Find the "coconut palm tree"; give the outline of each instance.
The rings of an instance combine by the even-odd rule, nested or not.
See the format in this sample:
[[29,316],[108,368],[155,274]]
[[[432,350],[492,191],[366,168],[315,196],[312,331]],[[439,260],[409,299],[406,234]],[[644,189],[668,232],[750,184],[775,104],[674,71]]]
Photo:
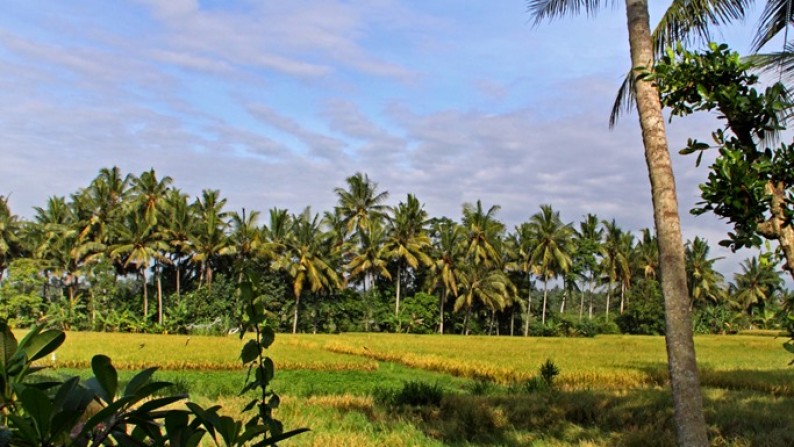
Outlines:
[[500,268],[490,267],[483,264],[466,264],[460,271],[460,292],[454,304],[453,312],[457,312],[464,308],[467,310],[464,319],[463,334],[468,335],[471,312],[475,301],[480,302],[494,314],[507,306],[515,294],[515,287],[504,272]]
[[781,288],[782,284],[782,279],[772,263],[753,257],[744,261],[741,265],[742,272],[734,274],[734,279],[736,291],[735,298],[741,309],[752,315],[756,309],[762,314],[766,304],[772,297],[775,292]]
[[131,206],[141,210],[144,218],[151,225],[157,225],[165,205],[167,195],[169,188],[173,181],[171,177],[167,176],[158,181],[154,168],[144,172],[138,177],[131,178],[131,187],[130,192],[132,199]]
[[287,239],[285,252],[275,264],[277,268],[286,272],[292,280],[295,303],[292,332],[296,334],[297,330],[301,294],[305,288],[309,288],[311,292],[316,293],[322,290],[330,291],[341,286],[337,273],[330,263],[330,241],[327,235],[321,229],[320,218],[318,214],[312,215],[308,206],[301,214],[292,217],[292,231]]
[[[153,261],[166,262],[167,260],[164,254],[169,248],[168,244],[156,230],[156,226],[150,223],[142,210],[128,213],[123,223],[117,226],[114,231],[118,236],[118,242],[110,248],[110,252],[113,257],[124,260],[122,265],[126,268],[133,267],[142,281],[144,316],[148,316],[149,309],[148,296],[148,283],[146,273]],[[163,323],[162,295],[158,293],[158,323]]]
[[430,289],[434,290],[440,287],[442,291],[439,300],[439,319],[438,334],[444,334],[444,308],[447,301],[450,296],[457,299],[459,295],[459,288],[463,256],[465,249],[464,245],[465,237],[463,229],[460,225],[449,219],[437,219],[432,226],[432,257],[433,263],[430,270]]
[[689,288],[691,296],[691,307],[696,303],[709,302],[715,303],[721,300],[724,295],[723,275],[714,269],[714,263],[721,258],[708,258],[710,248],[706,240],[697,237],[692,241],[688,241],[685,250],[687,266],[687,272]]
[[432,265],[432,260],[427,253],[431,246],[430,240],[424,229],[427,221],[427,213],[413,194],[408,194],[406,202],[400,202],[394,210],[394,214],[388,220],[387,236],[384,247],[387,256],[397,263],[397,269],[395,281],[396,286],[395,303],[395,316],[399,315],[401,285],[403,273],[403,265],[416,270],[420,265],[427,266]]
[[[574,264],[578,264],[587,284],[589,299],[588,313],[589,319],[593,319],[593,312],[594,290],[598,265],[597,255],[601,252],[601,247],[603,235],[603,231],[600,227],[600,222],[597,216],[593,214],[588,214],[579,224],[579,228],[574,230],[573,244],[575,248]],[[582,298],[580,301],[580,310],[579,315],[581,320],[584,307],[584,293],[582,293]]]
[[378,220],[386,216],[387,208],[383,203],[390,195],[386,191],[377,193],[377,183],[371,181],[367,175],[359,172],[345,179],[349,189],[336,188],[335,192],[338,197],[337,209],[347,227],[347,233],[369,231],[373,220]]
[[[190,239],[193,250],[192,258],[194,262],[200,262],[202,276],[208,287],[211,287],[212,281],[213,265],[217,257],[227,252],[230,246],[226,231],[229,225],[227,221],[228,213],[223,210],[227,199],[221,198],[218,190],[202,190],[202,196],[194,203],[195,215],[198,220]],[[201,286],[201,280],[198,285]]]
[[[675,183],[667,142],[658,88],[646,79],[637,77],[654,64],[654,50],[650,27],[647,0],[625,0],[631,62],[630,79],[641,127],[646,161],[650,180],[655,226],[659,243],[661,283],[665,304],[668,362],[673,392],[678,445],[695,446],[706,446],[708,442],[693,340],[692,321],[687,288],[683,244]],[[577,13],[583,10],[591,14],[603,3],[593,0],[529,0],[530,13],[534,16],[536,22],[570,13]],[[686,5],[692,2],[679,2]]]
[[3,275],[11,260],[20,255],[22,250],[22,242],[18,235],[21,229],[21,224],[17,216],[13,214],[8,206],[8,198],[4,196],[0,195],[0,280],[2,280]]
[[[370,220],[366,230],[361,232],[357,235],[355,243],[349,245],[349,251],[344,257],[348,259],[345,269],[348,273],[345,283],[362,278],[364,295],[367,296],[368,287],[374,284],[375,278],[379,276],[389,280],[393,279],[388,269],[388,261],[389,257],[384,247],[386,239],[386,232],[379,220]],[[372,306],[368,306],[368,313],[365,328],[369,330]]]
[[487,267],[500,266],[502,262],[502,255],[500,251],[501,238],[505,228],[503,223],[496,219],[496,213],[500,210],[500,206],[494,205],[485,211],[479,199],[475,204],[467,203],[463,204],[463,220],[462,225],[466,234],[466,255],[467,262],[486,265]]
[[529,327],[531,312],[531,301],[532,285],[531,276],[536,270],[532,255],[536,243],[531,225],[525,222],[515,227],[515,231],[508,236],[507,243],[507,250],[510,260],[505,267],[511,271],[519,272],[523,279],[527,280],[527,300],[525,308],[523,334],[525,337],[529,335]]
[[230,213],[230,222],[231,232],[229,236],[229,249],[224,253],[235,257],[236,270],[242,274],[245,270],[263,251],[265,242],[263,236],[263,229],[258,226],[258,219],[261,214],[257,211],[252,211],[247,214],[244,208],[241,213],[234,212]]
[[542,324],[545,324],[547,307],[548,281],[556,276],[565,274],[570,270],[572,261],[571,256],[571,243],[574,230],[570,224],[563,224],[558,212],[554,211],[551,205],[543,204],[539,212],[530,217],[528,224],[528,230],[534,246],[531,252],[531,262],[536,268],[544,284],[544,288],[542,312]]
[[619,280],[623,283],[623,273],[630,271],[628,252],[625,248],[625,238],[622,230],[614,219],[611,221],[603,221],[602,224],[605,236],[601,251],[602,261],[601,266],[601,270],[607,283],[605,318],[609,320],[609,312],[611,304],[611,300],[615,282]]
[[191,237],[197,221],[193,213],[193,208],[188,203],[188,196],[175,188],[169,190],[165,200],[162,236],[168,244],[171,257],[170,263],[175,267],[175,286],[177,297],[181,298],[181,270],[183,260],[192,255]]

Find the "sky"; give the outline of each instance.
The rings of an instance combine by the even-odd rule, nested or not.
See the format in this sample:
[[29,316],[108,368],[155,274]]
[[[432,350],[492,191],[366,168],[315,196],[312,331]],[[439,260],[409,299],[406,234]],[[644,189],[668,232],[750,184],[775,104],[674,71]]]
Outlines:
[[[588,213],[615,220],[627,231],[653,226],[650,189],[636,114],[626,115],[611,132],[607,121],[614,97],[630,64],[623,7],[606,8],[594,18],[570,17],[534,26],[524,1],[322,0],[258,1],[249,0],[25,1],[0,0],[0,173],[0,195],[8,196],[12,212],[27,218],[52,195],[67,195],[89,184],[101,168],[115,166],[137,175],[151,168],[194,197],[204,188],[219,189],[231,210],[287,208],[296,213],[309,205],[316,211],[330,210],[336,202],[335,189],[356,172],[367,173],[394,205],[413,192],[431,215],[460,219],[462,203],[481,200],[484,206],[501,205],[498,216],[511,229],[550,202],[565,221],[578,222]],[[737,270],[738,263],[756,252],[731,253],[716,246],[730,228],[710,215],[692,217],[688,212],[699,199],[697,185],[706,179],[707,169],[694,167],[694,158],[676,154],[690,136],[706,140],[718,124],[713,115],[674,120],[668,128],[685,238],[704,237],[712,243],[714,256],[725,257],[716,265],[726,274]],[[753,19],[714,36],[746,54],[751,40]],[[652,10],[652,23],[662,10]]]

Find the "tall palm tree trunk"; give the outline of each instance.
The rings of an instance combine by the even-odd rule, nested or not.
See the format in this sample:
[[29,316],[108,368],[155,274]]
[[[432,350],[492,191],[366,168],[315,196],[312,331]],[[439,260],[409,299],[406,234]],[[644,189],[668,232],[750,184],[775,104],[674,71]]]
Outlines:
[[296,293],[295,300],[295,306],[293,320],[293,324],[292,333],[295,334],[297,333],[297,326],[298,322],[299,310],[300,295]]
[[[399,261],[397,268],[396,287],[395,312],[395,317],[399,316],[400,299],[401,283],[401,264]],[[399,330],[399,318],[398,320],[398,332]]]
[[545,325],[546,314],[547,304],[547,279],[545,275],[544,276],[544,293],[543,298],[542,319],[542,324]]
[[611,277],[608,283],[606,301],[605,318],[608,322],[609,318],[609,313],[612,289],[612,287],[613,283]]
[[163,301],[162,286],[161,269],[159,265],[156,266],[157,280],[158,306],[158,323],[163,325]]
[[[635,93],[652,193],[655,226],[657,231],[660,262],[662,292],[665,300],[666,342],[674,405],[678,445],[683,446],[704,446],[708,444],[693,338],[691,313],[689,309],[684,253],[673,172],[667,145],[664,123],[658,91],[649,81],[639,79],[635,81]],[[626,9],[632,67],[651,67],[653,63],[647,0],[626,0]]]
[[439,302],[439,325],[438,334],[444,334],[444,306],[448,296],[448,291],[445,289],[442,297]]
[[144,316],[144,318],[148,318],[149,307],[148,303],[147,280],[146,273],[145,269],[141,269],[143,292]]
[[527,302],[527,306],[524,321],[524,335],[526,338],[529,334],[529,321],[531,314],[531,287],[528,287]]
[[620,314],[622,315],[624,312],[625,288],[626,290],[625,282],[621,281],[621,286],[620,307]]

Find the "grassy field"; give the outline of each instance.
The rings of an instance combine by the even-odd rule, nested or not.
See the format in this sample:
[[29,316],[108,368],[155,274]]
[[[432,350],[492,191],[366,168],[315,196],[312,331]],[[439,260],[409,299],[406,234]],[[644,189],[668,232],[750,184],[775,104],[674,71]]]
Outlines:
[[[662,337],[600,336],[592,339],[423,336],[388,334],[294,335],[279,334],[269,354],[278,367],[273,387],[283,396],[283,404],[277,414],[287,427],[309,426],[313,431],[282,444],[288,446],[428,446],[455,445],[554,446],[673,445],[672,405],[667,385],[664,342]],[[781,347],[783,339],[762,335],[696,337],[711,443],[720,446],[794,446],[794,369],[786,366],[789,357]],[[236,396],[245,375],[237,359],[242,343],[237,337],[215,337],[127,334],[69,333],[63,347],[58,352],[50,374],[84,373],[93,353],[106,353],[122,371],[122,380],[140,367],[160,365],[158,375],[200,403],[221,403],[231,414],[237,412],[243,399]],[[444,396],[439,406],[390,408],[373,398],[382,389],[399,389],[406,381],[419,381],[443,388]],[[521,385],[536,375],[540,364],[550,358],[560,367],[559,388],[553,392],[531,392]]]

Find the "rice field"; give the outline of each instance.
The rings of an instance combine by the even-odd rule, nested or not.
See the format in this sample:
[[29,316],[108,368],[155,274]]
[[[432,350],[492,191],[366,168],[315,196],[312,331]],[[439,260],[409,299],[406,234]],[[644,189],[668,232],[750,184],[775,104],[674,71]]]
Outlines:
[[[276,415],[289,427],[309,426],[313,431],[280,444],[287,446],[434,446],[455,445],[554,446],[673,445],[672,402],[667,381],[664,338],[619,335],[591,338],[528,338],[382,334],[300,335],[278,334],[268,355],[275,360],[277,372],[272,387],[281,394],[283,404]],[[711,443],[717,446],[794,446],[794,367],[786,366],[791,357],[780,347],[785,339],[762,334],[754,335],[696,337],[696,343]],[[123,379],[142,367],[161,366],[160,376],[201,404],[221,403],[229,414],[237,414],[244,399],[236,396],[245,376],[238,355],[243,342],[237,337],[129,334],[67,333],[67,340],[55,357],[42,360],[58,372],[85,374],[92,354],[101,353],[111,356]],[[409,380],[438,384],[446,393],[439,408],[386,409],[372,398],[380,388],[397,388]],[[548,358],[561,369],[558,392],[533,394],[522,391],[520,385],[537,374],[538,368]]]

